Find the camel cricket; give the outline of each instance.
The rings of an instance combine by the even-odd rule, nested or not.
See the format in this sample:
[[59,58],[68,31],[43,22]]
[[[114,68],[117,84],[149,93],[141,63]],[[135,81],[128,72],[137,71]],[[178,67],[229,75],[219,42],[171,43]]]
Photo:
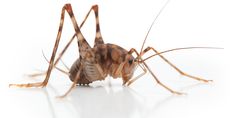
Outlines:
[[[144,75],[147,71],[150,72],[153,77],[157,83],[172,93],[177,94],[183,94],[180,92],[178,92],[170,88],[161,82],[145,62],[148,58],[149,59],[154,56],[158,56],[182,75],[199,81],[209,82],[213,80],[206,80],[186,73],[181,70],[165,58],[162,54],[168,52],[176,50],[186,49],[201,48],[215,48],[213,47],[193,47],[177,48],[168,50],[161,52],[158,51],[152,47],[143,48],[149,32],[153,24],[164,8],[167,3],[162,8],[156,17],[151,26],[146,36],[141,49],[140,54],[136,49],[132,48],[129,51],[115,44],[108,44],[104,43],[100,30],[98,10],[98,5],[93,5],[79,27],[75,18],[71,5],[72,4],[65,4],[62,9],[59,28],[52,54],[50,60],[47,60],[49,64],[48,70],[40,75],[47,74],[43,82],[32,83],[24,84],[11,84],[8,86],[25,87],[45,87],[49,80],[52,69],[55,68],[67,74],[73,83],[69,90],[65,94],[60,97],[66,96],[77,84],[82,85],[87,85],[95,81],[100,80],[104,80],[108,75],[114,78],[122,78],[123,82],[123,85],[129,86],[130,85],[139,78]],[[71,43],[76,36],[79,50],[79,57],[68,71],[68,72],[56,67],[57,64]],[[59,55],[55,61],[56,54],[60,40],[62,32],[64,21],[65,12],[67,12],[69,15],[74,27],[75,33],[73,36]],[[96,24],[96,34],[93,48],[90,46],[83,35],[80,30],[91,12],[93,10],[95,14]],[[144,72],[134,77],[132,76],[137,67],[141,67]],[[145,53],[152,50],[155,54],[144,59],[141,58]],[[34,76],[39,76],[36,73]],[[136,57],[133,56],[135,53]]]

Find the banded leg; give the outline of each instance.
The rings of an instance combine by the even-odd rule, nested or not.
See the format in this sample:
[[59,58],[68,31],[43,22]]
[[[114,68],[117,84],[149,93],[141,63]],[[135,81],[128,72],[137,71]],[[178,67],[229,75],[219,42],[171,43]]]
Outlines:
[[46,76],[43,82],[32,83],[24,84],[11,84],[8,86],[12,87],[10,86],[23,87],[42,87],[46,86],[50,77],[50,75],[54,65],[54,61],[58,47],[60,40],[60,39],[62,32],[64,21],[64,13],[65,11],[63,6],[63,9],[61,13],[61,18],[57,36],[56,39],[53,50],[49,64],[47,71]]
[[[175,94],[181,95],[183,93],[176,91],[175,91],[167,86],[161,82],[151,70],[147,64],[143,61],[142,60],[141,56],[143,55],[138,54],[138,52],[134,49],[132,48],[129,52],[131,55],[134,51],[136,53],[141,60],[141,63],[147,68],[143,70],[146,70],[147,69],[151,74],[157,83],[172,93]],[[134,78],[134,80],[130,79],[132,80],[128,81],[128,85],[132,84],[132,83],[138,79],[139,78]]]
[[193,76],[189,74],[184,72],[178,68],[163,56],[159,53],[161,52],[159,52],[152,47],[148,47],[141,53],[141,57],[143,55],[150,50],[153,50],[157,55],[158,53],[158,57],[159,56],[172,67],[179,73],[184,76],[194,79],[199,81],[208,82],[213,81],[211,80],[207,80],[194,76]]
[[[95,5],[91,7],[89,11],[86,15],[83,21],[80,25],[80,28],[82,28],[84,24],[91,12],[93,10],[95,14],[96,24],[96,35],[94,43],[94,45],[98,44],[102,44],[104,43],[103,40],[100,29],[99,20],[98,9],[98,5]],[[64,48],[59,54],[59,55],[56,60],[54,64],[54,66],[55,68],[57,64],[64,54],[72,42],[75,38],[76,36],[76,32],[71,38],[69,42],[68,42]],[[41,72],[43,73],[38,73],[28,75],[31,77],[41,76],[46,74],[46,72]]]
[[98,10],[98,5],[94,5],[94,7],[93,5],[89,12],[91,12],[91,10],[93,10],[95,14],[96,24],[96,34],[95,38],[94,45],[100,44],[104,44],[104,42],[101,34],[100,27],[99,19]]
[[[91,8],[85,17],[83,21],[80,25],[80,29],[82,28],[84,24],[91,12],[93,10],[95,14],[96,22],[96,31],[95,44],[100,42],[101,43],[103,43],[102,35],[101,35],[99,23],[98,12],[98,5],[95,5],[91,7]],[[55,65],[57,64],[63,55],[70,45],[72,41],[73,41],[76,36],[76,33],[75,33],[67,44],[59,55],[54,64]]]
[[47,71],[46,76],[43,82],[32,83],[24,84],[11,84],[8,86],[25,87],[42,87],[46,86],[50,77],[51,72],[54,66],[54,61],[58,47],[60,40],[60,39],[62,32],[64,22],[64,18],[65,12],[66,10],[70,16],[71,19],[75,30],[78,41],[78,42],[80,53],[82,52],[82,58],[85,54],[85,52],[81,51],[81,47],[82,48],[86,49],[91,48],[83,36],[80,30],[74,17],[74,16],[71,5],[69,4],[65,4],[63,8],[62,7],[61,18],[60,23],[56,40],[54,46],[51,58],[49,64],[48,70]]

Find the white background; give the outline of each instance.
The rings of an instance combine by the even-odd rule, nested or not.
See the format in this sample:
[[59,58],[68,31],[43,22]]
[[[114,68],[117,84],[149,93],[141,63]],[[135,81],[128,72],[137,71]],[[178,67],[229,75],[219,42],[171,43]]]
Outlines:
[[[70,87],[71,83],[67,77],[58,71],[53,71],[50,81],[46,88],[32,88],[26,89],[8,88],[8,83],[20,83],[42,81],[44,77],[39,77],[36,79],[30,79],[23,75],[39,70],[46,70],[47,64],[42,55],[42,49],[49,59],[57,33],[61,9],[66,2],[71,3],[78,22],[81,23],[83,18],[93,4],[98,4],[102,34],[105,42],[118,44],[128,50],[133,47],[140,51],[141,44],[154,18],[163,5],[164,1],[160,0],[138,1],[133,0],[128,2],[124,0],[114,1],[105,1],[101,0],[87,1],[77,0],[71,1],[53,0],[49,1],[45,0],[36,1],[26,0],[9,0],[0,2],[0,52],[1,56],[0,67],[1,76],[0,83],[0,118],[13,118],[17,117],[32,118],[65,118],[89,118],[97,117],[106,118],[110,117],[137,118],[176,118],[180,117],[184,118],[231,117],[236,117],[234,112],[236,104],[235,85],[235,52],[236,12],[236,3],[232,0],[172,0],[167,6],[155,23],[149,35],[146,45],[152,46],[161,51],[168,49],[179,47],[194,46],[210,46],[223,47],[225,50],[206,50],[198,49],[172,52],[164,55],[185,72],[205,78],[214,80],[213,83],[206,84],[181,76],[173,69],[157,57],[147,62],[152,69],[162,82],[174,89],[188,94],[181,96],[173,95],[155,83],[149,73],[129,87],[123,87],[120,79],[115,80],[108,77],[106,81],[102,82],[97,82],[88,87],[78,87],[72,91],[70,95],[63,99],[56,99],[55,96],[61,95]],[[94,16],[91,15],[82,30],[89,43],[93,45],[95,30]],[[73,34],[74,31],[68,16],[66,17],[60,49],[62,48]],[[75,41],[63,59],[67,65],[71,65],[78,56],[78,49]],[[136,74],[142,72],[137,69]]]

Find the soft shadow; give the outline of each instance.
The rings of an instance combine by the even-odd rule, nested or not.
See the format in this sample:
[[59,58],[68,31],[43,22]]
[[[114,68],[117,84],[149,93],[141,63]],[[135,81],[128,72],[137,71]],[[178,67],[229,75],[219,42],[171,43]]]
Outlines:
[[[56,95],[59,95],[57,91],[51,86],[48,86],[47,89],[44,89],[45,95],[47,96],[49,107],[51,110],[53,118],[56,118],[56,116],[62,116],[63,113],[58,111],[56,107],[62,107],[64,108],[63,112],[66,112],[68,118],[112,118],[146,118],[152,116],[152,114],[158,112],[161,107],[168,103],[172,100],[176,98],[184,97],[186,95],[182,96],[174,95],[170,94],[166,95],[154,95],[159,99],[154,100],[141,95],[137,92],[128,87],[118,86],[119,85],[113,86],[102,86],[94,87],[86,86],[88,87],[81,86],[77,86],[69,95],[62,99],[55,98]],[[203,84],[199,84],[194,84],[183,87],[184,90],[189,89]],[[145,103],[153,104],[150,106]],[[155,94],[157,93],[152,93]]]
[[76,109],[78,117],[87,118],[93,118],[97,117],[104,118],[129,118],[133,116],[134,115],[140,116],[140,113],[143,109],[141,104],[135,96],[133,92],[127,87],[117,87],[119,88],[113,87],[107,87],[109,88],[103,87],[98,87],[94,88],[90,87],[77,87],[71,94],[70,96],[69,96],[71,105]]
[[64,106],[64,112],[68,112],[65,114],[70,114],[66,117],[71,118],[126,118],[145,118],[153,113],[151,112],[156,110],[157,106],[162,105],[166,103],[173,98],[176,98],[173,95],[167,96],[160,100],[161,99],[155,100],[151,100],[154,106],[151,107],[146,104],[147,102],[151,103],[145,97],[141,95],[137,92],[128,87],[124,87],[119,85],[114,86],[87,87],[79,86],[74,89],[68,96],[62,99],[56,99],[54,95],[59,95],[57,91],[51,86],[46,88],[44,92],[48,100],[48,104],[53,118],[60,117],[63,113],[58,111],[57,108]]

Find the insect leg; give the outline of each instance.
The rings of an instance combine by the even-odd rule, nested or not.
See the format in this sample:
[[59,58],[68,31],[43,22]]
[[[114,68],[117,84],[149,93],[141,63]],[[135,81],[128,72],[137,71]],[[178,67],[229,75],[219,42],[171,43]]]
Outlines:
[[[95,5],[91,7],[91,8],[85,17],[83,21],[80,25],[80,28],[82,28],[84,24],[92,10],[95,12],[96,22],[96,33],[95,44],[96,44],[100,43],[98,42],[103,43],[103,40],[101,35],[99,23],[98,12],[98,5]],[[68,48],[71,43],[74,39],[76,37],[77,33],[75,33],[72,37],[68,43],[59,55],[54,64],[55,65],[57,64],[65,52]]]
[[135,77],[131,79],[127,82],[127,86],[129,86],[134,82],[144,75],[145,75],[147,71],[145,67],[143,65],[139,64],[138,64],[143,71],[142,73]]
[[77,84],[80,77],[80,72],[81,74],[82,67],[80,67],[77,73],[74,81],[73,82],[73,83],[67,92],[60,96],[57,97],[59,98],[63,98],[69,94],[76,85]]
[[43,82],[32,83],[24,84],[11,84],[8,86],[24,87],[42,87],[46,86],[50,77],[51,72],[54,66],[54,61],[55,57],[58,47],[60,39],[62,32],[64,22],[65,8],[63,7],[61,14],[60,23],[59,27],[58,32],[54,46],[51,58],[49,64],[45,79],[44,80]]
[[[104,44],[104,42],[101,34],[99,20],[98,9],[98,5],[93,5],[87,14],[84,20],[81,24],[80,29],[83,24],[84,24],[92,10],[93,10],[95,14],[96,24],[96,35],[94,45],[99,44]],[[75,33],[74,35],[76,35]]]
[[[95,5],[91,7],[91,8],[85,17],[83,21],[80,26],[81,29],[82,27],[90,14],[92,10],[94,11],[96,20],[96,31],[95,44],[102,43],[102,44],[104,43],[103,40],[100,30],[99,20],[98,13],[98,5]],[[55,62],[56,65],[60,59],[71,43],[74,39],[76,37],[77,33],[75,33],[72,37],[71,39],[61,53],[60,53],[58,58]]]
[[[124,84],[128,83],[127,84],[128,87],[130,85],[141,77],[146,74],[147,70],[146,69],[142,64],[143,63],[138,63],[138,64],[141,68],[143,71],[142,73],[133,78],[129,80],[125,83]],[[139,59],[140,58],[142,60],[138,52],[133,48],[132,47],[128,53],[130,54],[135,53]]]
[[154,78],[158,84],[165,88],[172,93],[180,95],[184,93],[182,93],[177,91],[172,90],[172,89],[165,85],[161,82],[158,80],[158,79],[148,66],[144,61],[143,63],[147,69],[151,74]]
[[[83,21],[80,25],[80,29],[82,28],[84,24],[92,10],[94,11],[96,20],[96,31],[95,44],[104,43],[101,35],[99,23],[98,12],[98,5],[95,5],[91,7],[91,8],[85,17]],[[77,33],[75,33],[65,47],[59,55],[54,64],[55,65],[57,64],[65,52],[67,50],[69,46],[76,36]]]
[[[91,8],[85,17],[83,21],[80,25],[80,28],[82,28],[84,24],[92,10],[94,10],[96,19],[96,25],[97,23],[96,27],[96,31],[97,33],[96,32],[95,44],[96,42],[100,42],[104,43],[103,42],[100,30],[98,15],[98,6],[96,5],[92,6]],[[59,55],[54,64],[55,65],[57,64],[63,55],[70,45],[72,41],[73,41],[77,34],[78,33],[75,33],[67,44],[64,48],[60,54],[59,52]]]
[[[86,49],[90,48],[89,44],[87,42],[81,33],[73,14],[72,9],[70,4],[65,4],[63,8],[62,9],[60,23],[56,40],[54,46],[51,58],[49,64],[49,65],[46,76],[43,82],[32,83],[24,84],[11,84],[8,86],[25,87],[42,87],[46,86],[50,77],[51,72],[54,66],[54,61],[58,47],[60,39],[62,32],[64,21],[65,12],[66,10],[69,14],[75,29],[77,35],[79,47]],[[86,52],[82,53],[84,54]],[[81,55],[83,56],[85,55]]]
[[99,20],[98,9],[98,5],[94,5],[94,7],[93,5],[91,9],[93,9],[95,14],[96,22],[96,35],[94,45],[99,44],[104,44],[104,42],[101,34]]
[[158,57],[159,56],[172,67],[179,73],[184,76],[194,79],[199,81],[208,82],[213,81],[211,80],[207,80],[194,76],[191,75],[184,72],[178,68],[163,56],[160,54],[159,53],[161,52],[159,52],[152,47],[148,47],[142,52],[141,56],[150,50],[153,50],[157,55],[158,53]]
[[[180,95],[183,93],[176,91],[175,91],[162,83],[151,70],[145,62],[143,61],[142,60],[141,56],[143,55],[138,54],[138,53],[133,47],[129,52],[130,54],[134,52],[137,54],[141,61],[141,62],[144,66],[144,69],[143,69],[146,74],[146,70],[147,69],[148,70],[154,78],[159,85],[160,85],[172,93]],[[131,79],[129,83],[128,81],[128,85],[130,85],[131,84],[139,78],[139,76],[143,75],[141,74],[135,78],[134,79],[134,80]],[[145,70],[145,66],[146,68]]]
[[[99,20],[98,15],[98,5],[95,5],[91,7],[91,8],[85,17],[83,21],[80,26],[80,28],[82,28],[84,24],[92,10],[94,11],[96,20],[96,31],[95,44],[99,44],[103,43],[102,44],[104,43],[102,37],[100,30]],[[56,60],[55,61],[54,66],[55,68],[57,64],[64,54],[72,42],[75,38],[76,36],[76,32],[71,38],[69,42],[68,42],[64,48],[59,54]],[[46,72],[41,72],[43,73],[37,73],[31,74],[28,76],[32,77],[41,76],[46,74]]]

